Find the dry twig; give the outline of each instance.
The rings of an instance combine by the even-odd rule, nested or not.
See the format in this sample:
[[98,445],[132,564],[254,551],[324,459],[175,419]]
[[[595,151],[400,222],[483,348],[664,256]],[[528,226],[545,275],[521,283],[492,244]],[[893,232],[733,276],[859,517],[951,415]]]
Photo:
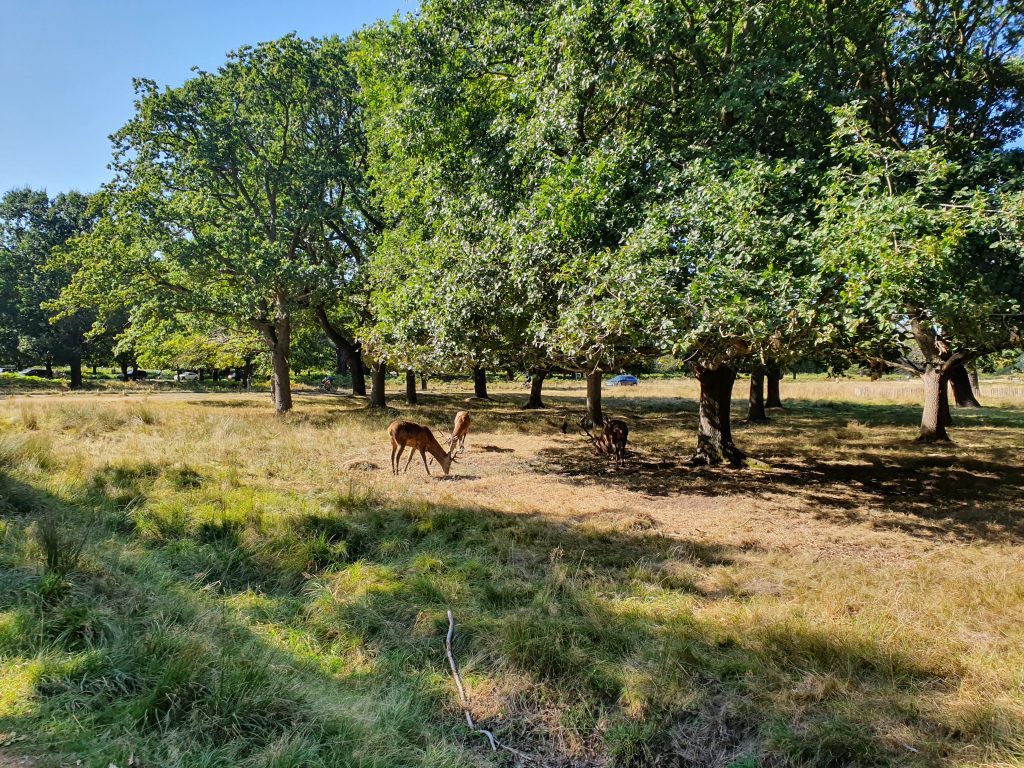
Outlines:
[[468,726],[472,731],[483,734],[489,741],[492,751],[496,751],[500,748],[527,762],[533,761],[531,757],[498,741],[491,731],[476,726],[471,715],[468,699],[464,686],[452,649],[452,641],[454,636],[455,622],[452,611],[448,609],[447,614],[449,626],[445,642],[445,649],[449,664],[458,690],[461,706]]

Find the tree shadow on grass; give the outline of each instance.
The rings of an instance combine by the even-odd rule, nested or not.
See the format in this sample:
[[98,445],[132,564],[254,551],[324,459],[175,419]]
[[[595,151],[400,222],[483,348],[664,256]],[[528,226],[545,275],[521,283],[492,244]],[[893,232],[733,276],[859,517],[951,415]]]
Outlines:
[[[687,453],[680,454],[677,444],[644,440],[656,423],[646,418],[630,431],[635,437],[626,465],[616,469],[600,458],[582,440],[566,439],[540,451],[534,465],[538,471],[551,471],[577,481],[621,487],[650,496],[695,495],[718,497],[737,495],[772,501],[785,496],[790,507],[836,523],[862,522],[870,517],[873,525],[927,538],[1024,542],[1024,515],[1019,504],[1024,495],[1024,468],[1020,463],[1020,449],[1012,446],[987,446],[981,451],[915,443],[912,433],[899,440],[871,433],[874,428],[916,424],[917,415],[911,406],[834,404],[828,406],[791,404],[786,413],[768,425],[742,425],[735,430],[735,441],[769,463],[769,470],[738,470],[728,467],[697,468],[686,465]],[[969,413],[959,436],[969,440],[973,429],[1024,425],[1024,410],[995,409],[985,414]],[[692,415],[684,414],[676,420],[681,429],[694,424]]]
[[[717,620],[705,609],[716,603],[749,601],[743,590],[706,592],[704,574],[752,555],[727,546],[665,538],[653,532],[602,530],[486,509],[394,504],[365,495],[340,498],[319,511],[269,522],[251,509],[185,525],[177,537],[153,539],[111,524],[92,540],[82,564],[59,580],[20,560],[40,509],[123,520],[114,498],[98,485],[74,508],[4,474],[0,489],[21,499],[15,514],[5,514],[0,579],[0,659],[39,659],[25,712],[0,717],[0,730],[28,733],[53,765],[59,752],[84,754],[87,764],[125,763],[132,754],[144,765],[399,765],[468,764],[458,750],[472,750],[474,765],[492,758],[480,739],[457,725],[461,719],[441,646],[451,608],[459,621],[455,644],[478,721],[543,765],[722,765],[743,761],[811,766],[929,764],[938,750],[967,748],[977,733],[950,734],[905,701],[956,688],[956,672],[856,631],[826,631],[794,614],[749,624]],[[906,753],[886,735],[895,720],[915,736],[922,752]]]

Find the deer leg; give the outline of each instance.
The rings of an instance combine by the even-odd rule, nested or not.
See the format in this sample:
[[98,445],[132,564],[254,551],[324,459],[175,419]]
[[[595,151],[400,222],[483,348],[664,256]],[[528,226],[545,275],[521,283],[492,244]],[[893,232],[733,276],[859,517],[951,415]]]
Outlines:
[[415,449],[411,449],[410,454],[405,467],[404,472],[408,472],[407,471],[415,455]]
[[391,466],[393,474],[396,475],[398,474],[396,458],[396,451],[398,451],[398,444],[393,439],[392,443],[391,460]]
[[431,474],[430,471],[427,461],[425,453],[425,450],[421,450],[421,455],[423,459],[424,466],[427,473],[429,475]]

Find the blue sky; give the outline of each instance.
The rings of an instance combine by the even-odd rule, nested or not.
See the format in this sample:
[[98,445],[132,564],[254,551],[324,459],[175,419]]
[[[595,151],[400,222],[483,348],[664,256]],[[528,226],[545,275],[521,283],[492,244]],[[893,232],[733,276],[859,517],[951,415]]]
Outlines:
[[14,187],[44,188],[52,195],[72,189],[91,193],[109,178],[110,143],[107,137],[131,117],[133,101],[132,77],[148,77],[163,85],[178,85],[188,77],[193,66],[211,70],[223,62],[228,51],[295,31],[304,36],[344,35],[375,20],[415,9],[413,0],[83,0],[0,0],[0,194]]

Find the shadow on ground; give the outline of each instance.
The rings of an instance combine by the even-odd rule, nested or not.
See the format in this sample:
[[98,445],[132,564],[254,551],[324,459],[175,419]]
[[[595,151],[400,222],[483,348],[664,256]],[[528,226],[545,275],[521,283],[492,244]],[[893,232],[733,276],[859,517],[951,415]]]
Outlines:
[[[913,442],[919,412],[914,407],[790,402],[785,412],[776,411],[767,425],[739,423],[734,431],[737,444],[770,465],[768,470],[694,467],[687,465],[689,453],[656,433],[668,418],[689,438],[696,426],[696,415],[689,411],[631,420],[632,451],[625,466],[617,469],[593,455],[580,440],[566,439],[540,451],[534,467],[580,481],[611,485],[652,496],[691,494],[718,497],[741,495],[772,501],[784,496],[788,506],[837,523],[862,522],[870,516],[873,525],[895,529],[926,538],[1024,542],[1024,470],[1021,447],[986,445],[981,452],[959,444],[929,445]],[[954,414],[962,427],[953,431],[954,439],[969,443],[982,431],[1024,425],[1024,411],[1006,408]]]
[[[599,530],[491,510],[388,503],[368,495],[335,496],[319,513],[283,518],[273,510],[224,511],[218,518],[159,521],[144,500],[133,505],[101,489],[122,482],[126,493],[145,494],[146,477],[109,478],[81,490],[73,506],[0,471],[4,532],[0,554],[0,657],[9,670],[31,670],[24,709],[0,718],[0,731],[28,733],[45,766],[81,755],[85,764],[198,765],[412,765],[515,764],[492,754],[463,727],[442,649],[448,608],[460,621],[455,645],[479,721],[543,766],[786,764],[808,766],[930,765],[937,750],[969,748],[974,733],[949,734],[908,701],[957,686],[956,677],[857,632],[826,632],[796,617],[749,626],[718,623],[692,606],[747,598],[743,591],[704,593],[702,573],[752,555],[719,545],[665,538],[651,532]],[[91,525],[84,557],[64,575],[46,573],[33,561],[40,519],[58,514],[69,537]],[[884,735],[895,718],[923,750],[911,754]],[[808,680],[839,680],[806,694]],[[642,608],[653,599],[662,609]]]

